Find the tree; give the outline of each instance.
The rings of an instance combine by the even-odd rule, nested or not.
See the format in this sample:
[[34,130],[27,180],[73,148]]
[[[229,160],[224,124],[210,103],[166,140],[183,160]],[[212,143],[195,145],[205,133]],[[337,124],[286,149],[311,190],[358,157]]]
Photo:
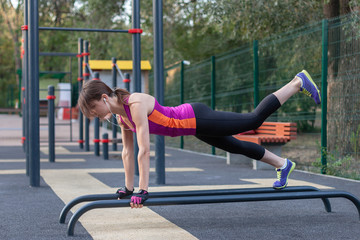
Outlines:
[[[357,91],[357,87],[360,83],[360,79],[357,77],[360,73],[359,67],[360,61],[358,54],[354,54],[360,52],[359,45],[360,45],[358,5],[359,1],[341,0],[330,0],[324,6],[324,15],[328,18],[340,17],[334,19],[329,22],[328,74],[328,133],[328,150],[332,152],[336,152],[343,156],[355,152],[359,145],[358,134],[358,130],[360,126],[360,117],[359,112],[360,100],[356,97]],[[351,13],[353,14],[345,18],[341,18],[340,16]],[[347,22],[346,26],[341,22]],[[355,138],[350,137],[355,135]]]
[[[21,69],[20,48],[20,40],[19,42],[20,34],[20,30],[19,26],[21,25],[22,17],[22,5],[23,1],[18,1],[18,3],[15,7],[12,2],[13,1],[7,0],[0,0],[0,13],[1,15],[4,19],[6,23],[13,45],[13,53],[15,61],[15,71],[19,69]],[[16,84],[18,87],[19,83],[19,77],[16,73]]]

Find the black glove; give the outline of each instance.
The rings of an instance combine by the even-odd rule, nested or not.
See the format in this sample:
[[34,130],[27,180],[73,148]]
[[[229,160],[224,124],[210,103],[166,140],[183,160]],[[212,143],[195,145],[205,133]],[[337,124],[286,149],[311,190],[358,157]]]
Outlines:
[[143,190],[140,189],[138,193],[134,194],[133,195],[131,198],[131,202],[135,204],[142,204],[147,200],[149,196],[147,195],[149,195],[147,191]]
[[116,192],[116,194],[118,194],[120,199],[130,195],[132,195],[134,190],[131,191],[129,190],[125,187],[123,187],[119,188]]

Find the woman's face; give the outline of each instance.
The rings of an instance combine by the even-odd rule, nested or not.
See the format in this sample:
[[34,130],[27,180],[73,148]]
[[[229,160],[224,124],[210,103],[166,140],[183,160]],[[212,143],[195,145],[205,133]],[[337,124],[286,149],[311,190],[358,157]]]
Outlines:
[[105,102],[100,100],[101,101],[94,101],[94,106],[91,110],[92,115],[93,117],[97,117],[101,120],[111,119],[111,114],[109,109],[106,105]]

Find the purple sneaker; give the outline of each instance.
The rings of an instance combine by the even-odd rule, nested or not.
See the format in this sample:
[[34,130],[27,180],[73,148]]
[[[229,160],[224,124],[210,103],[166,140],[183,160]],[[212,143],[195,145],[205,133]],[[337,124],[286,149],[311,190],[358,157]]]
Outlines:
[[286,187],[288,183],[288,178],[290,174],[295,168],[296,164],[288,159],[286,159],[287,163],[287,165],[285,169],[276,169],[277,173],[277,178],[278,180],[274,182],[273,187],[275,189],[282,189]]
[[313,98],[316,104],[320,104],[321,100],[320,99],[320,92],[317,86],[309,74],[306,70],[303,70],[303,71],[297,74],[296,76],[300,77],[302,80],[302,85],[300,88],[300,92],[302,92],[307,95]]

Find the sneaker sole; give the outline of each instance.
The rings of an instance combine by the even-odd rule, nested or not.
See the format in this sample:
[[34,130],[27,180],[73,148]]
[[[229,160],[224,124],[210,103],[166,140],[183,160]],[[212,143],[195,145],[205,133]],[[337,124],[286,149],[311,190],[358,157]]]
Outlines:
[[310,81],[313,85],[317,91],[319,98],[320,102],[319,103],[320,105],[321,101],[320,92],[317,86],[310,75],[306,70],[304,70],[301,72],[305,74],[305,75]]
[[281,189],[285,188],[288,184],[288,179],[290,175],[295,168],[296,167],[296,163],[295,162],[291,162],[293,163],[293,165],[290,170],[288,176],[287,176],[285,185],[281,187],[272,187],[275,189]]

